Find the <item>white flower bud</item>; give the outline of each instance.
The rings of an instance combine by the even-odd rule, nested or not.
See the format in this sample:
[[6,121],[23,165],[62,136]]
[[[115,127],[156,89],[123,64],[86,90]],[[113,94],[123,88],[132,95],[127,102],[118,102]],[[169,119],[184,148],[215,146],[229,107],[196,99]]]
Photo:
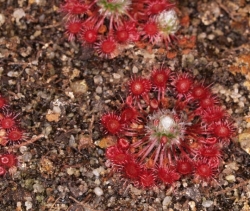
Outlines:
[[167,116],[162,116],[164,117],[160,118],[159,127],[161,129],[163,129],[163,131],[170,131],[173,126],[175,126],[175,122],[171,117]]
[[156,16],[156,21],[162,33],[165,34],[170,35],[168,34],[173,34],[178,30],[179,26],[179,20],[175,11],[176,10],[170,10],[166,11],[166,10]]
[[110,16],[116,17],[120,17],[118,16],[125,15],[128,11],[129,7],[131,4],[131,0],[111,0],[113,1],[105,0],[98,0],[96,4],[100,7],[99,9],[99,13],[104,16],[107,17],[112,17]]

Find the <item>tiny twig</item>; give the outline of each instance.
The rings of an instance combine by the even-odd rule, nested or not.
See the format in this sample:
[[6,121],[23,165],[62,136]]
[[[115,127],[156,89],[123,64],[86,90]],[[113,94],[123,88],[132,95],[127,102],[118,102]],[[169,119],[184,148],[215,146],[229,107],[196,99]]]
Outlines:
[[79,204],[83,203],[79,201],[78,200],[71,196],[68,197],[73,200],[75,202]]
[[234,18],[235,13],[234,12],[230,12],[227,8],[227,7],[222,4],[221,1],[217,1],[217,3],[218,3],[220,8],[224,10],[232,20],[237,21],[235,17]]
[[250,180],[246,180],[248,181],[245,181],[233,186],[234,187],[224,189],[224,190],[219,191],[214,193],[215,196],[220,195],[233,190],[243,186],[248,183],[250,182]]
[[26,65],[27,66],[32,64],[29,62],[9,62],[8,65]]
[[91,211],[96,211],[98,210],[93,209],[87,204],[83,202],[78,201],[78,200],[71,196],[68,197],[78,204],[80,204]]
[[49,209],[50,210],[54,207],[57,202],[61,197],[58,197]]
[[61,25],[62,25],[61,21],[60,23],[49,25],[42,27],[42,29],[56,28]]
[[8,148],[9,152],[10,151],[14,149],[19,148],[22,146],[26,146],[32,143],[33,143],[39,139],[45,137],[43,136],[45,135],[41,134],[37,136],[36,136],[29,140],[17,145],[14,145]]
[[88,128],[89,134],[92,140],[93,129],[93,126],[95,118],[94,114],[93,116],[92,114],[91,121]]

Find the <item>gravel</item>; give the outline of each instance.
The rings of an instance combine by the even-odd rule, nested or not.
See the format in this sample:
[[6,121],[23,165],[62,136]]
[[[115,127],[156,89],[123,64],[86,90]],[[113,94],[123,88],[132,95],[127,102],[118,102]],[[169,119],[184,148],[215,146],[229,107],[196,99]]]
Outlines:
[[[76,210],[93,211],[97,210],[114,211],[138,210],[143,211],[159,211],[163,210],[174,211],[194,210],[213,211],[245,211],[250,210],[250,154],[249,138],[250,132],[250,29],[249,12],[250,4],[248,0],[236,1],[179,1],[178,5],[180,17],[189,16],[190,20],[188,26],[180,28],[178,35],[196,36],[197,40],[194,47],[180,47],[176,43],[167,47],[175,52],[176,56],[169,60],[167,52],[156,46],[150,49],[132,45],[115,59],[106,60],[96,57],[90,49],[84,49],[77,43],[67,41],[64,35],[62,18],[58,12],[60,1],[29,0],[29,1],[0,0],[0,65],[1,95],[6,96],[12,107],[19,115],[21,124],[27,131],[30,137],[35,136],[39,137],[36,141],[18,148],[0,146],[0,152],[13,151],[18,157],[18,167],[0,179],[0,210],[9,211],[17,210],[42,211]],[[100,147],[104,137],[100,130],[100,117],[103,112],[119,109],[126,94],[126,82],[134,75],[148,76],[153,67],[159,67],[163,63],[173,70],[190,69],[197,79],[213,84],[213,92],[219,95],[222,103],[235,120],[239,135],[223,153],[223,164],[220,168],[221,174],[210,185],[204,182],[200,184],[188,178],[184,179],[172,187],[162,185],[146,190],[135,187],[113,172],[105,158],[105,147]]]

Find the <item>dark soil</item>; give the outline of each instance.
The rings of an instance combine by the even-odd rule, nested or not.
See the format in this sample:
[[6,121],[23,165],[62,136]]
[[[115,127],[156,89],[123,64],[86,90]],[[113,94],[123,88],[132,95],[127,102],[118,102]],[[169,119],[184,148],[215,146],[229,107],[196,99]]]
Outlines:
[[[21,147],[9,146],[0,148],[0,152],[12,151],[18,155],[18,165],[12,174],[8,173],[0,179],[0,210],[6,211],[37,210],[64,210],[73,211],[80,210],[91,211],[95,210],[146,211],[174,210],[233,211],[250,211],[250,145],[250,129],[250,5],[249,0],[180,1],[178,5],[180,18],[190,16],[189,25],[180,27],[178,35],[197,36],[195,46],[182,49],[175,41],[168,48],[177,52],[177,56],[172,59],[167,59],[166,50],[162,53],[156,45],[151,51],[136,45],[112,60],[99,59],[90,49],[83,49],[79,43],[69,43],[64,35],[62,17],[58,10],[60,0],[18,0],[0,0],[0,15],[5,17],[3,24],[0,17],[0,93],[8,99],[13,110],[18,113],[22,126],[29,134],[30,140]],[[226,108],[235,120],[239,135],[224,152],[220,175],[211,185],[194,183],[192,179],[184,179],[176,184],[176,188],[162,186],[148,190],[138,189],[129,184],[125,184],[118,175],[113,175],[105,163],[105,149],[100,147],[100,141],[103,137],[99,121],[101,114],[107,111],[119,109],[126,94],[125,83],[134,75],[148,75],[153,67],[158,67],[163,63],[175,70],[188,69],[193,72],[196,78],[214,86],[213,91],[218,94]],[[13,14],[19,8],[26,14],[18,20]],[[96,195],[97,187],[104,193],[100,197]],[[36,140],[30,138],[37,136]]]

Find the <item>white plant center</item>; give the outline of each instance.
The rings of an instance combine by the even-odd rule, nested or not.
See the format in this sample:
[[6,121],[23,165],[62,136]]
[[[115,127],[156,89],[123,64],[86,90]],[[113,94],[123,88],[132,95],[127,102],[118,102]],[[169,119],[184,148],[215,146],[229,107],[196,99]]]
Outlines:
[[131,0],[98,0],[97,3],[97,4],[100,8],[99,7],[99,12],[100,14],[105,16],[108,17],[112,16],[117,17],[122,15],[126,15],[127,12],[131,4]]
[[160,121],[158,126],[160,130],[169,131],[172,129],[175,124],[175,122],[171,117],[167,116],[162,116],[164,117],[160,118]]
[[175,110],[170,111],[172,110],[165,109],[167,110],[160,110],[152,115],[150,118],[148,123],[146,127],[147,131],[147,133],[150,137],[150,140],[156,140],[156,138],[160,142],[163,137],[167,137],[168,144],[174,145],[172,144],[179,144],[180,140],[183,138],[185,131],[185,125],[186,125],[183,121],[183,117],[176,114]]
[[164,11],[160,13],[160,14],[156,16],[156,20],[159,26],[163,33],[172,34],[173,34],[178,30],[179,26],[179,21],[176,12],[173,10],[167,10],[169,11]]

